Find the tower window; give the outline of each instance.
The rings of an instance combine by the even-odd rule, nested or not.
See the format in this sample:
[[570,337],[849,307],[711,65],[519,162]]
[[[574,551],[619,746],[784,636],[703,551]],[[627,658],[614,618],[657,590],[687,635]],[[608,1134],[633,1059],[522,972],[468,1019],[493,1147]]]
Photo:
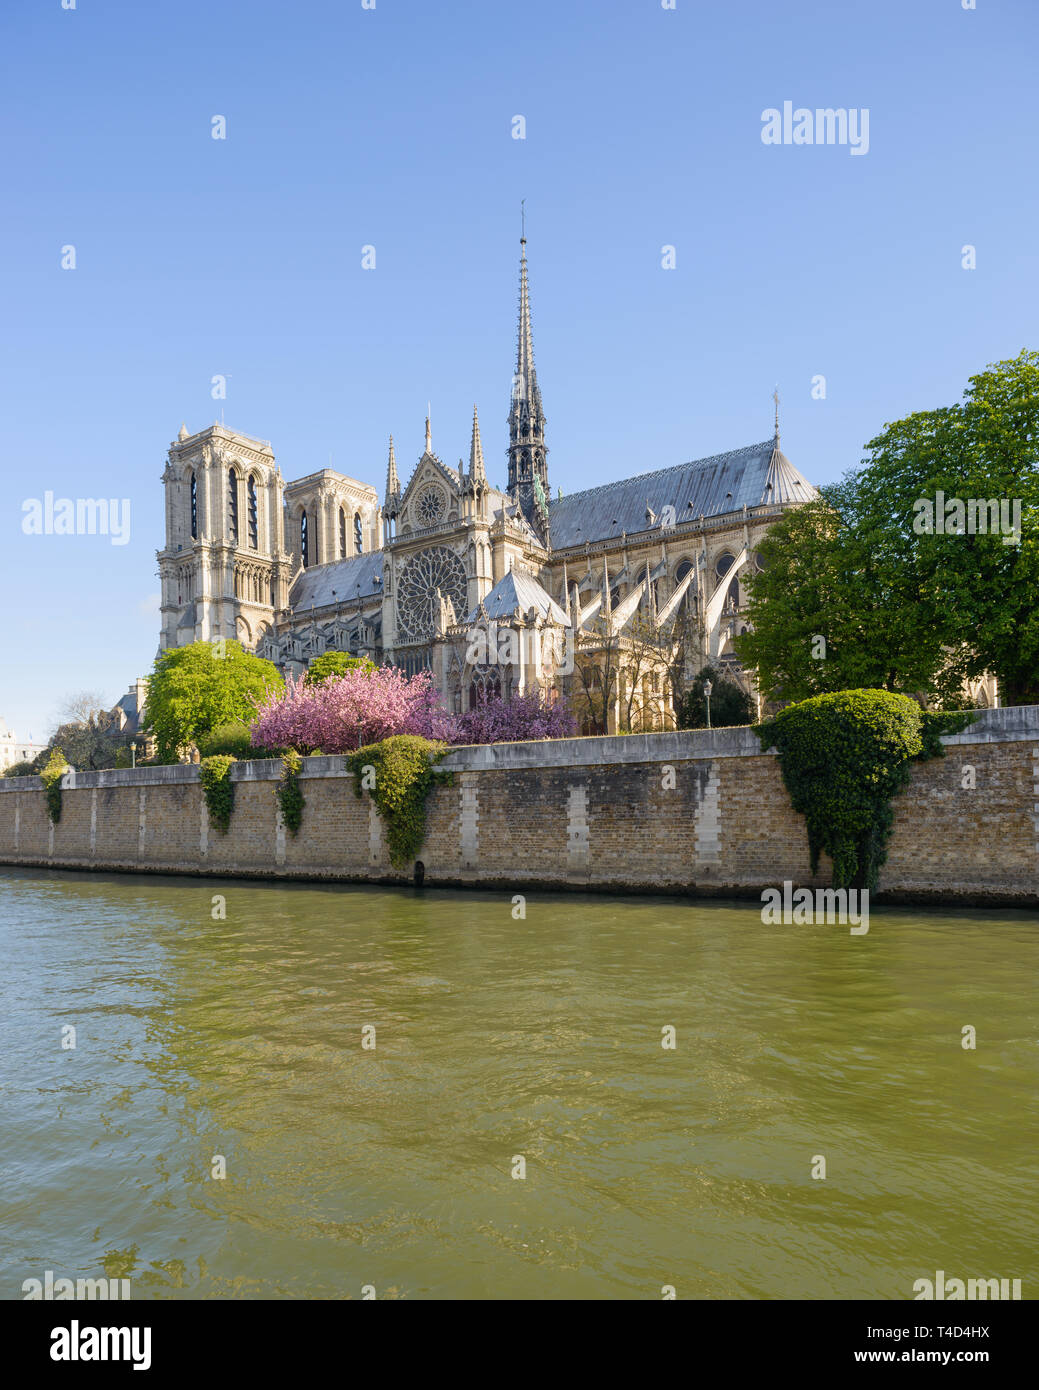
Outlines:
[[355,550],[357,554],[363,553],[363,533],[361,517],[359,513],[355,513],[354,520],[354,540]]
[[340,507],[339,512],[339,555],[340,559],[345,559],[347,551],[346,530],[346,516],[344,508]]
[[301,553],[303,566],[307,567],[310,563],[309,525],[306,510],[301,513],[300,531]]
[[193,471],[190,476],[190,513],[191,535],[192,539],[197,539],[198,533],[198,501],[197,478]]
[[255,477],[250,475],[248,481],[248,514],[249,544],[254,550],[258,548],[258,503]]
[[239,537],[238,514],[238,479],[236,471],[233,467],[228,474],[229,531],[231,540],[237,542]]

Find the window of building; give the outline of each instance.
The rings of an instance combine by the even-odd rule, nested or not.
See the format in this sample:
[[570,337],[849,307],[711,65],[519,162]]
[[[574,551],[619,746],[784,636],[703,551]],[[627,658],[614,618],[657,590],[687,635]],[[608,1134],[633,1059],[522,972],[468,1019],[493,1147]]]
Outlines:
[[339,559],[345,559],[347,543],[346,538],[346,516],[344,508],[340,507],[339,512]]
[[233,467],[229,470],[228,479],[229,528],[231,540],[237,542],[239,533],[238,524],[238,477],[236,471]]
[[258,501],[255,477],[251,474],[248,479],[247,489],[248,499],[248,519],[249,543],[252,549],[258,549]]
[[305,510],[301,513],[300,530],[300,539],[302,563],[305,568],[310,565],[310,542],[308,517]]
[[198,533],[198,501],[197,478],[193,471],[190,476],[190,513],[191,535],[192,539],[197,539]]
[[355,550],[357,554],[363,553],[363,530],[361,517],[359,513],[355,513],[354,520],[354,540]]

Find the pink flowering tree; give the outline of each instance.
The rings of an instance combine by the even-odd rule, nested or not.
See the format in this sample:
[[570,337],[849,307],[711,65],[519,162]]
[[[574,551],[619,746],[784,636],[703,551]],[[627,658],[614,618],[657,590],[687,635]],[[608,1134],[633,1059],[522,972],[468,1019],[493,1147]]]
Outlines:
[[289,679],[283,695],[271,697],[259,707],[251,728],[254,744],[271,749],[291,747],[305,753],[318,749],[325,753],[342,753],[399,734],[415,734],[434,739],[451,739],[454,720],[439,708],[430,672],[422,672],[408,679],[397,667],[380,667],[373,671],[355,669],[317,685],[306,685],[304,680]]
[[575,735],[577,724],[566,701],[562,699],[551,705],[546,702],[539,691],[510,699],[494,698],[478,704],[471,710],[455,719],[455,730],[450,741],[460,744],[490,743],[565,738]]

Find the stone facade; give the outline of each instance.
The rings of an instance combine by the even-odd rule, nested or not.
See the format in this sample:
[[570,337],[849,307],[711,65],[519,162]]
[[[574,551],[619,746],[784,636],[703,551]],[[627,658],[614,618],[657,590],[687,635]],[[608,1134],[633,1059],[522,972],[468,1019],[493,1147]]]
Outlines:
[[[774,754],[763,754],[751,730],[730,729],[454,749],[442,766],[455,772],[454,781],[431,792],[426,840],[421,855],[427,884],[753,896],[786,880],[803,885],[829,882],[828,863],[811,879],[804,822],[791,808]],[[295,838],[281,826],[273,790],[281,769],[276,761],[239,764],[234,770],[237,800],[228,833],[210,828],[195,767],[183,765],[68,775],[61,819],[51,826],[38,778],[0,779],[0,862],[48,867],[407,883],[413,873],[390,868],[384,830],[368,794],[356,797],[342,757],[305,759],[303,824]],[[968,731],[945,740],[947,756],[915,766],[910,787],[895,802],[895,828],[879,889],[887,898],[945,903],[997,902],[1039,907],[1039,707],[986,710]]]

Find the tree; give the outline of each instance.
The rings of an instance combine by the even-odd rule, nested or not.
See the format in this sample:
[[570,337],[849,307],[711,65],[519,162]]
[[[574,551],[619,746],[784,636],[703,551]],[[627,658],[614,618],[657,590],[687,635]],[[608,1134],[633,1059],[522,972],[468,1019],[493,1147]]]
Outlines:
[[[1039,353],[1025,352],[972,378],[960,404],[912,415],[889,426],[869,444],[863,468],[822,491],[820,499],[783,515],[759,547],[767,568],[751,580],[749,616],[754,629],[735,642],[742,661],[755,669],[761,689],[771,698],[789,700],[847,688],[882,688],[950,706],[962,703],[963,680],[994,671],[1005,703],[1039,701],[1039,534],[1035,525],[1039,512]],[[1004,521],[1020,520],[1020,534],[1006,534]]]
[[707,679],[712,682],[712,690],[710,699],[711,727],[743,726],[752,723],[755,717],[754,701],[749,694],[724,671],[707,664],[699,672],[678,705],[678,727],[685,729],[704,728],[707,724],[707,700],[704,688]]
[[[60,725],[49,740],[48,751],[60,747],[69,765],[78,771],[90,771],[118,767],[121,756],[129,746],[132,737],[120,730],[118,716],[111,712],[95,708],[83,721],[74,721]],[[36,761],[41,764],[45,755],[41,755]]]
[[359,670],[369,673],[374,672],[377,668],[375,664],[365,658],[355,657],[343,652],[330,650],[314,658],[310,663],[303,679],[307,685],[321,684],[331,678],[342,676],[348,671]]
[[548,704],[539,690],[506,700],[500,697],[482,701],[456,719],[450,741],[462,744],[478,744],[572,737],[576,730],[576,722],[565,699],[560,699],[554,704]]
[[179,751],[218,726],[254,717],[258,704],[284,689],[284,681],[274,664],[245,651],[237,641],[221,640],[212,642],[198,642],[159,654],[149,684],[143,724],[156,736],[158,762],[175,762]]
[[370,673],[356,668],[312,686],[291,678],[282,694],[269,696],[256,712],[251,727],[254,744],[273,749],[292,748],[304,753],[319,749],[326,753],[341,753],[400,734],[416,735],[429,739],[441,739],[453,727],[453,717],[440,709],[430,672],[421,672],[408,679],[398,667],[381,667]]
[[611,712],[616,713],[619,678],[619,659],[621,640],[608,621],[601,614],[576,634],[575,669],[569,681],[571,702],[576,717],[594,733],[609,733]]

